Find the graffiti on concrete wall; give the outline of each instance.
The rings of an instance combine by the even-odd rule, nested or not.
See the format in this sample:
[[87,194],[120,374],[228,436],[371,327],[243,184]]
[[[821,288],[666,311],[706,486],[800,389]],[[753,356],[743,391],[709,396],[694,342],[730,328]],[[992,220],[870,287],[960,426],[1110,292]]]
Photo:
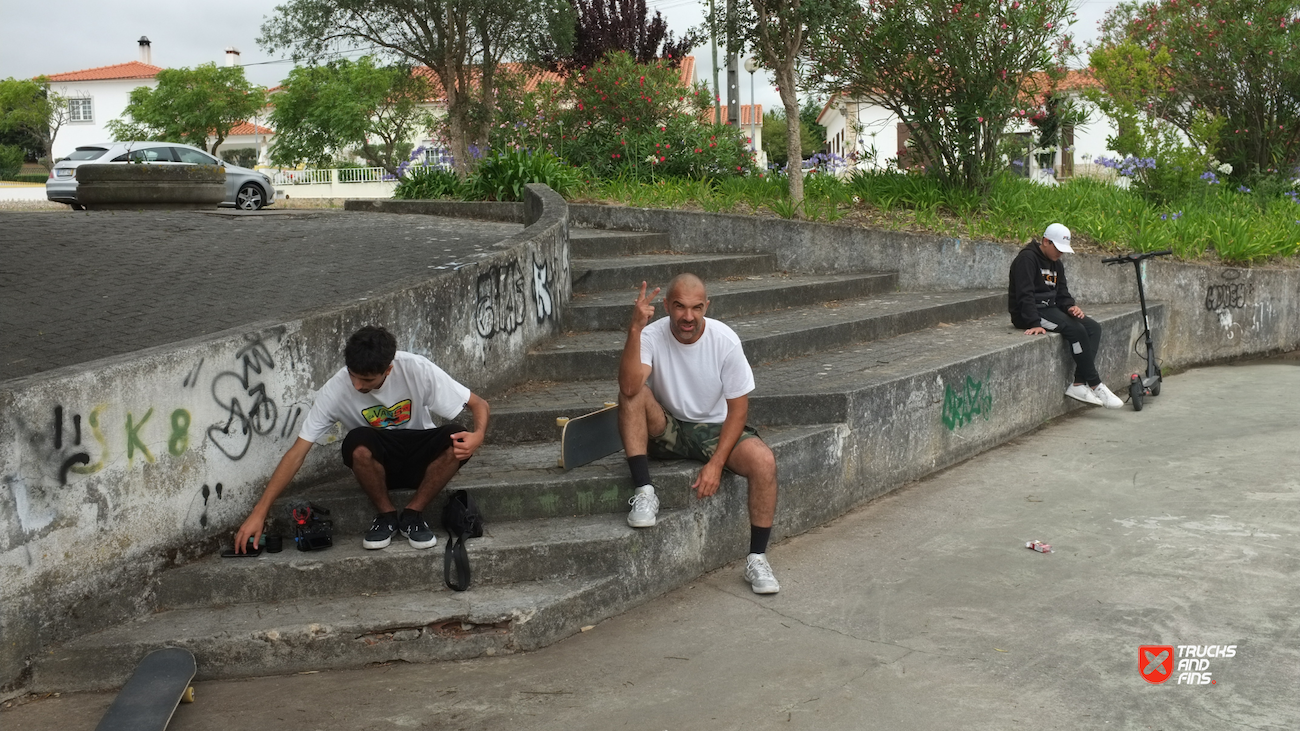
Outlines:
[[491,267],[477,277],[475,321],[477,331],[482,338],[492,338],[498,333],[512,334],[524,323],[527,304],[524,275],[517,260],[512,260],[504,265]]
[[941,418],[945,427],[951,431],[970,423],[978,416],[986,420],[990,418],[992,410],[992,395],[988,383],[992,372],[988,372],[983,380],[976,380],[967,375],[958,389],[954,389],[951,384],[946,384]]
[[533,285],[536,310],[536,319],[539,324],[551,317],[554,309],[554,302],[555,296],[552,290],[553,284],[552,278],[553,270],[550,262],[543,260],[539,262],[534,253],[533,264]]
[[[157,403],[123,404],[98,403],[83,411],[63,404],[54,405],[46,427],[33,426],[31,443],[60,485],[66,486],[75,476],[96,474],[115,462],[129,467],[154,463],[167,454],[177,458],[208,441],[226,458],[237,461],[244,458],[255,438],[292,438],[303,417],[303,405],[278,403],[269,393],[266,379],[278,367],[273,351],[285,334],[282,327],[263,332],[246,334],[227,369],[217,373],[207,382],[213,403],[202,403],[201,390],[195,390],[209,360],[201,358],[182,380],[180,394],[165,405]],[[194,418],[200,412],[205,420],[218,416],[205,430]],[[292,347],[284,350],[293,359]]]
[[1254,283],[1247,281],[1239,281],[1242,274],[1240,270],[1228,269],[1223,271],[1216,277],[1211,275],[1206,278],[1206,293],[1204,303],[1206,311],[1219,311],[1227,309],[1243,309],[1252,305],[1255,298],[1255,292]]
[[272,435],[283,416],[285,423],[281,425],[281,437],[290,433],[301,413],[301,408],[287,410],[282,416],[277,402],[267,394],[264,379],[277,365],[265,340],[268,335],[283,336],[284,328],[278,328],[264,334],[251,333],[245,335],[245,344],[235,353],[236,368],[218,373],[211,382],[211,395],[226,417],[207,428],[207,436],[220,451],[232,460],[242,460],[255,437]]

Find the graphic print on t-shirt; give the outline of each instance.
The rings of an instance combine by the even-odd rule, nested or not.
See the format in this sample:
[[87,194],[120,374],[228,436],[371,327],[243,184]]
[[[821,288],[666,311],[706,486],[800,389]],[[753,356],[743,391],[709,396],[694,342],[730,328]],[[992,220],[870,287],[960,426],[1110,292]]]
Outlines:
[[405,399],[390,407],[376,405],[362,410],[362,416],[373,428],[386,428],[398,426],[409,421],[411,417],[412,403],[411,399]]
[[1057,285],[1057,275],[1054,269],[1042,268],[1040,271],[1045,283],[1049,286],[1054,287]]

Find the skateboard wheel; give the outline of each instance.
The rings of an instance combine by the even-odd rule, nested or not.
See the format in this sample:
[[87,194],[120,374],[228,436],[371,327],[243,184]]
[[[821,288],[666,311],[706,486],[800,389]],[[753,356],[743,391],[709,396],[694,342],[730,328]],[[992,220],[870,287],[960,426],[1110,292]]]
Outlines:
[[556,427],[562,428],[566,426],[569,421],[569,417],[556,417]]
[[604,403],[604,407],[607,408],[612,408],[618,405],[617,404],[616,402],[611,402],[607,401],[605,402]]
[[186,703],[193,703],[195,698],[194,697],[194,690],[192,686],[188,686],[184,692],[181,698],[181,702]]

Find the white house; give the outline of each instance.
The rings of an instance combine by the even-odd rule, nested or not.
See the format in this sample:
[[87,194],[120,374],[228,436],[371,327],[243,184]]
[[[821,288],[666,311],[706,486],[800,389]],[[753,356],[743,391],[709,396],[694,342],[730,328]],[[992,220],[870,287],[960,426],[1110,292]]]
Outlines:
[[[828,151],[847,159],[843,171],[881,169],[891,166],[907,167],[910,152],[907,144],[909,129],[890,111],[875,103],[834,94],[827,102],[816,121],[826,129],[825,145]],[[1104,175],[1110,171],[1091,162],[1098,157],[1116,156],[1107,146],[1107,138],[1116,134],[1113,125],[1096,107],[1084,99],[1081,92],[1098,85],[1090,71],[1068,71],[1065,78],[1055,84],[1055,90],[1066,94],[1087,113],[1088,119],[1085,124],[1064,127],[1061,132],[1062,142],[1054,153],[1051,177],[1067,178],[1076,175]],[[1008,128],[1008,133],[1028,139],[1037,135],[1036,129],[1026,121]],[[1036,177],[1040,175],[1037,160],[1031,157],[1025,173]],[[1045,77],[1034,81],[1046,90]]]
[[50,89],[69,100],[69,118],[59,130],[53,144],[53,154],[56,159],[66,156],[78,146],[104,142],[114,139],[106,126],[108,122],[121,117],[128,103],[130,91],[141,86],[156,87],[155,75],[163,68],[151,64],[150,41],[143,36],[139,41],[140,60],[131,62],[65,73],[49,75]]

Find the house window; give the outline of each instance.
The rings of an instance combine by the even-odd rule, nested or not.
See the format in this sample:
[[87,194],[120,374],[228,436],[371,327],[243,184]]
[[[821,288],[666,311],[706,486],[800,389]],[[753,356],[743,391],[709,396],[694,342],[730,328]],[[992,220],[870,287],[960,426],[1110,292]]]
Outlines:
[[92,98],[72,98],[68,99],[69,119],[70,122],[93,122]]

